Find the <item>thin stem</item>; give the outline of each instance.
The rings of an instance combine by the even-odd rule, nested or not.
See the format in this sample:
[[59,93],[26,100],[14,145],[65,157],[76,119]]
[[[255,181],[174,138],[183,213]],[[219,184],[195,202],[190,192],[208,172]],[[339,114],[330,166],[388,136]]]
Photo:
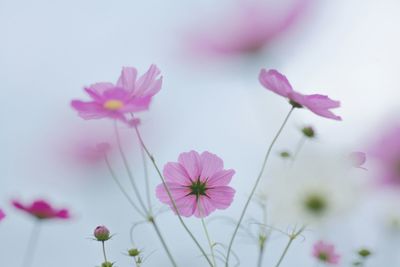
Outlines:
[[264,245],[260,245],[259,250],[258,260],[257,263],[257,267],[261,267],[262,265],[264,253]]
[[149,213],[152,214],[152,207],[150,189],[150,181],[149,177],[148,170],[147,162],[145,152],[142,146],[141,147],[141,154],[143,165],[144,175],[145,179],[146,191],[147,201]]
[[279,267],[286,255],[293,241],[304,231],[305,227],[304,225],[300,230],[293,234],[289,236],[289,240],[284,250],[275,267]]
[[167,246],[163,237],[162,237],[161,233],[156,224],[155,220],[150,213],[147,215],[143,212],[140,209],[134,202],[121,184],[117,178],[113,169],[106,155],[105,157],[105,161],[111,175],[113,179],[125,197],[135,210],[142,216],[152,223],[153,226],[155,226],[156,232],[167,254],[170,259],[172,264],[176,267],[177,266],[175,261],[172,256]]
[[40,233],[41,223],[38,219],[34,224],[30,235],[27,248],[25,254],[23,262],[22,267],[28,267],[32,266],[35,253]]
[[105,157],[105,161],[111,176],[117,185],[118,187],[125,197],[135,210],[137,212],[142,216],[145,218],[147,217],[145,213],[140,210],[140,209],[131,198],[127,192],[119,181],[106,155]]
[[176,267],[177,265],[170,251],[169,250],[167,245],[164,239],[156,222],[154,218],[149,219],[149,220],[153,226],[164,248],[173,266]]
[[228,267],[229,265],[229,259],[233,244],[238,231],[252,198],[255,192],[264,172],[264,170],[270,154],[274,145],[282,131],[295,107],[292,107],[285,118],[281,126],[269,146],[267,151],[260,171],[254,184],[250,194],[246,202],[241,214],[238,222],[236,226],[228,247],[227,257],[226,260],[226,265],[224,266]]
[[[201,222],[207,239],[210,250],[211,255],[214,266],[215,267],[217,266],[213,247],[213,243],[212,242],[203,216],[201,216]],[[201,212],[203,214],[204,211],[202,206],[200,200],[198,200],[198,206],[200,210],[200,214]]]
[[170,191],[160,170],[154,158],[146,146],[141,136],[137,126],[134,127],[134,128],[141,145],[146,153],[148,157],[151,161],[153,166],[158,174],[171,202],[181,224],[192,239],[203,255],[210,266],[213,267],[213,265],[206,253],[197,240],[193,234],[184,222],[180,214],[175,201]]
[[129,179],[133,189],[134,189],[136,196],[137,197],[142,208],[144,212],[148,212],[147,211],[146,207],[141,197],[140,192],[138,189],[134,180],[134,177],[129,165],[127,158],[122,148],[120,137],[120,136],[117,125],[117,121],[116,120],[114,125],[117,142],[118,148],[121,156],[123,160],[124,165],[127,171]]
[[105,263],[106,262],[109,262],[107,260],[105,248],[105,243],[106,242],[102,241],[102,249]]
[[293,165],[296,160],[298,155],[305,143],[306,139],[307,138],[303,136],[298,143],[296,147],[296,149],[293,155],[291,164]]

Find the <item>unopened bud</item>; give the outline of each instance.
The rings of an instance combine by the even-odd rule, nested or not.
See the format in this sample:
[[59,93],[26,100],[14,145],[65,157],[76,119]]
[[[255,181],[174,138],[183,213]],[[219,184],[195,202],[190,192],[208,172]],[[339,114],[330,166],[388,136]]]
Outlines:
[[314,129],[310,126],[306,127],[303,127],[302,130],[301,130],[304,135],[305,136],[309,138],[311,138],[315,137],[315,133]]
[[94,235],[97,240],[98,241],[102,241],[102,242],[106,241],[110,239],[110,233],[108,229],[104,226],[97,226],[95,230],[94,231]]
[[134,248],[129,250],[128,251],[129,256],[134,257],[138,256],[140,253],[140,251],[138,249]]

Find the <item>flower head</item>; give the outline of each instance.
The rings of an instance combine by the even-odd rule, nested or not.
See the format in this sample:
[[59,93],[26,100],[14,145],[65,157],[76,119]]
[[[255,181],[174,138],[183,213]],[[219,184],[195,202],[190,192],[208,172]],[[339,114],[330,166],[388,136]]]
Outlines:
[[191,29],[189,43],[197,54],[208,55],[212,56],[217,55],[234,55],[244,53],[249,53],[261,50],[266,45],[276,39],[284,33],[300,19],[304,14],[310,0],[296,0],[284,10],[279,10],[279,5],[266,4],[265,1],[260,0],[258,1],[241,1],[231,10],[220,15],[217,20],[211,20],[211,24],[204,27],[204,22],[202,21],[203,28],[195,30]]
[[340,255],[336,253],[334,245],[326,243],[323,241],[318,241],[318,242],[314,244],[313,249],[312,255],[318,260],[325,263],[335,265],[339,264],[340,256]]
[[49,203],[43,200],[37,200],[30,204],[26,205],[16,200],[15,199],[12,203],[14,207],[27,213],[36,218],[41,220],[52,219],[68,219],[70,218],[69,211],[66,209],[56,209],[52,207]]
[[396,125],[382,134],[378,140],[372,147],[369,154],[377,161],[379,170],[378,175],[377,173],[379,183],[386,186],[393,186],[400,189],[400,126]]
[[6,215],[5,214],[3,211],[3,210],[0,209],[0,221],[4,219]]
[[[217,155],[207,152],[199,153],[194,150],[189,152],[180,154],[177,162],[170,162],[165,165],[163,172],[168,187],[176,204],[179,214],[186,217],[194,216],[199,217],[205,217],[217,209],[225,209],[229,207],[233,200],[235,190],[228,185],[234,174],[234,170],[227,170],[223,169],[223,161]],[[157,185],[156,194],[160,201],[168,205],[176,212],[163,184]]]
[[341,117],[336,115],[329,110],[331,109],[340,107],[340,102],[331,99],[325,95],[316,94],[308,95],[304,95],[298,92],[294,91],[287,78],[276,70],[268,70],[262,69],[259,75],[259,80],[262,85],[267,89],[288,99],[292,106],[298,108],[305,107],[314,113],[320,116],[331,119],[337,120],[341,120]]
[[137,69],[130,67],[124,67],[120,76],[116,84],[108,83],[109,82],[96,83],[84,89],[93,100],[86,102],[78,100],[74,100],[70,103],[74,109],[78,111],[80,116],[85,119],[94,119],[107,118],[118,119],[126,121],[125,114],[147,110],[150,104],[152,97],[161,89],[162,81],[162,77],[158,78],[160,71],[155,65],[151,65],[148,71],[137,80]]
[[103,226],[97,226],[94,231],[94,235],[97,241],[101,241],[103,242],[108,240],[112,237],[110,237],[110,232],[107,227]]

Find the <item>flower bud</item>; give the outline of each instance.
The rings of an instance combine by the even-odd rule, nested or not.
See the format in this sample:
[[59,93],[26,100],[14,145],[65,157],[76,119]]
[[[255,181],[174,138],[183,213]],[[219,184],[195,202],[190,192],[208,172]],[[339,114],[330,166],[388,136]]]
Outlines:
[[103,262],[101,266],[102,267],[112,267],[113,265],[113,263],[109,262]]
[[306,126],[308,127],[303,127],[302,130],[301,130],[305,137],[310,138],[311,138],[315,137],[315,133],[314,129],[310,126]]
[[140,253],[140,251],[138,249],[134,248],[129,250],[128,251],[129,256],[134,257],[138,256]]
[[358,252],[358,255],[364,258],[366,258],[371,255],[371,254],[370,250],[363,248],[364,249],[360,249]]
[[94,235],[97,240],[98,241],[102,241],[102,242],[106,241],[110,239],[110,233],[108,229],[104,226],[97,226],[95,230],[94,231]]
[[281,153],[280,151],[280,157],[282,158],[286,158],[284,159],[289,158],[291,157],[290,152],[286,151],[282,151]]

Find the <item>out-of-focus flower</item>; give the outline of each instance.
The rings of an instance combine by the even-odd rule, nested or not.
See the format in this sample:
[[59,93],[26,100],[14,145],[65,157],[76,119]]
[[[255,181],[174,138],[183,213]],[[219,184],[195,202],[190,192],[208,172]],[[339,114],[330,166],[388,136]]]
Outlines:
[[0,221],[4,219],[6,215],[3,211],[4,210],[0,209]]
[[86,162],[95,163],[93,162],[98,162],[99,160],[103,160],[105,155],[111,150],[111,145],[108,143],[103,142],[105,143],[99,143],[95,145],[90,145],[88,144],[80,146],[75,153],[78,158]]
[[[235,172],[231,169],[227,170],[223,169],[223,161],[217,155],[207,152],[199,153],[194,150],[189,152],[180,154],[177,162],[170,162],[165,165],[163,172],[167,185],[175,202],[180,215],[187,217],[193,216],[200,217],[205,217],[217,209],[225,209],[229,207],[233,200],[235,190],[228,186]],[[176,212],[163,184],[157,185],[156,194],[160,201],[168,205]]]
[[267,89],[277,94],[289,99],[290,103],[293,107],[300,108],[305,107],[314,113],[320,116],[331,119],[337,120],[341,120],[341,117],[336,115],[329,110],[331,109],[340,107],[340,102],[331,99],[325,95],[316,94],[308,95],[304,95],[293,90],[293,89],[286,77],[277,71],[275,70],[268,70],[262,69],[259,75],[259,80],[262,85]]
[[110,237],[110,232],[107,227],[103,226],[97,226],[94,231],[94,235],[97,241],[101,241],[103,242],[108,240],[112,237]]
[[295,0],[285,11],[279,10],[279,5],[274,5],[261,0],[253,1],[247,1],[243,0],[229,13],[219,17],[218,21],[211,22],[210,25],[203,25],[203,29],[192,29],[189,38],[189,43],[191,48],[196,54],[223,55],[232,55],[244,53],[249,53],[261,50],[266,45],[280,36],[288,30],[305,12],[310,0]]
[[41,220],[54,219],[69,219],[70,217],[69,211],[66,209],[56,209],[53,207],[47,202],[39,199],[40,200],[36,200],[32,203],[27,205],[23,204],[19,201],[15,200],[12,201],[13,206],[18,209],[23,211],[36,218]]
[[377,174],[377,179],[381,185],[394,186],[400,188],[400,126],[396,125],[382,134],[378,141],[373,145],[369,154],[377,161],[379,170]]
[[352,165],[353,166],[357,168],[366,169],[361,165],[364,165],[366,161],[366,154],[363,152],[354,152],[350,153],[350,158]]
[[268,182],[264,187],[264,193],[267,196],[269,205],[269,212],[271,220],[278,224],[294,224],[311,225],[315,226],[324,225],[332,220],[343,217],[354,205],[358,199],[360,192],[357,181],[350,179],[346,162],[341,162],[339,157],[327,156],[320,154],[316,156],[298,159],[297,164],[288,169],[276,169],[271,171],[271,176]]
[[323,241],[318,241],[318,242],[314,244],[312,253],[313,257],[322,262],[328,264],[335,265],[339,264],[340,256],[335,250],[335,246],[331,244],[327,243]]
[[74,109],[78,111],[80,116],[85,119],[94,119],[107,118],[105,117],[126,121],[125,114],[147,110],[153,96],[161,89],[162,81],[162,77],[158,78],[160,71],[155,65],[151,65],[148,71],[137,80],[137,69],[130,67],[124,67],[120,76],[116,84],[108,83],[109,82],[96,83],[84,89],[92,99],[92,101],[86,102],[78,100],[74,100],[70,103]]

